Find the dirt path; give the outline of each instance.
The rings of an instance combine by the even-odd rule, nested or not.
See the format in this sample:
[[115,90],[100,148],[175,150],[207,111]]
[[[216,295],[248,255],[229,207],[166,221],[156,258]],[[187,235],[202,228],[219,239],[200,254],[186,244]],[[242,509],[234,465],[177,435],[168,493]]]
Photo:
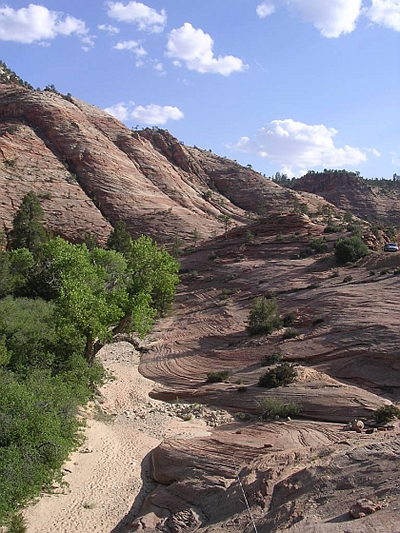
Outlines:
[[145,456],[166,437],[185,438],[210,434],[205,422],[195,419],[184,421],[174,416],[166,404],[149,399],[148,394],[155,384],[138,373],[139,355],[130,344],[124,342],[106,346],[99,355],[105,367],[111,371],[115,379],[104,386],[100,391],[103,397],[100,405],[94,406],[87,422],[86,440],[83,446],[71,456],[70,460],[65,466],[65,480],[69,486],[63,493],[43,497],[37,504],[28,508],[25,513],[29,533],[117,533],[122,531],[124,524],[135,516],[145,495],[153,487],[147,476]]

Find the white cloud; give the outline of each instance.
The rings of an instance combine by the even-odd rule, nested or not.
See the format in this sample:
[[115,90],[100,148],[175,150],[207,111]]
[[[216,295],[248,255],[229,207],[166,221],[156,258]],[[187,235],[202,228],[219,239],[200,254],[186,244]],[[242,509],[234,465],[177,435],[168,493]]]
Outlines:
[[260,18],[264,18],[270,15],[275,12],[275,6],[269,1],[265,1],[258,5],[256,9],[256,12],[259,17]]
[[97,26],[99,30],[104,31],[112,35],[118,34],[120,32],[119,28],[116,27],[108,24],[102,24]]
[[290,10],[294,11],[299,13],[301,17],[310,22],[317,28],[324,37],[331,38],[336,38],[345,33],[350,33],[355,29],[357,19],[361,12],[362,0],[283,0]]
[[366,153],[358,148],[345,145],[344,147],[335,147],[333,139],[338,132],[333,128],[329,128],[324,125],[309,125],[289,119],[275,120],[258,130],[253,138],[243,137],[234,145],[229,147],[245,153],[252,153],[268,160],[296,174],[306,170],[320,167],[333,168],[337,167],[342,168],[348,165],[356,165],[368,159]]
[[179,120],[184,118],[184,114],[177,107],[167,106],[162,106],[151,104],[145,107],[141,106],[135,107],[131,114],[132,117],[142,123],[152,125],[161,125],[165,124],[169,120]]
[[147,55],[147,53],[141,45],[137,42],[132,40],[133,41],[123,41],[116,44],[113,48],[117,50],[128,50],[134,53],[138,58]]
[[391,161],[394,166],[398,168],[400,168],[400,151],[392,151],[391,154],[392,158]]
[[366,11],[366,15],[369,17],[372,22],[379,24],[388,28],[396,31],[400,31],[400,0],[372,0],[372,6]]
[[169,120],[179,120],[184,118],[184,114],[177,107],[169,106],[163,106],[152,104],[145,107],[143,106],[137,106],[132,102],[128,103],[128,104],[121,102],[105,109],[106,112],[123,122],[133,119],[143,124],[154,125],[163,125]]
[[27,44],[49,40],[54,38],[59,35],[68,35],[75,34],[82,37],[87,36],[88,31],[83,21],[67,15],[64,19],[59,12],[49,11],[46,7],[38,5],[30,4],[27,8],[23,8],[16,10],[8,6],[4,6],[0,7],[0,40],[7,41],[12,41]]
[[182,27],[172,30],[169,35],[166,55],[172,59],[175,59],[174,64],[178,66],[182,60],[189,70],[194,70],[201,73],[218,73],[227,76],[236,71],[241,71],[246,68],[241,59],[230,55],[224,56],[214,57],[213,48],[213,40],[209,34],[204,33],[202,29],[195,29],[191,24],[186,22]]
[[118,103],[113,106],[106,108],[105,107],[105,111],[119,120],[123,122],[129,118],[129,109],[128,105],[125,104],[121,102],[122,103]]
[[135,23],[140,31],[149,31],[153,33],[158,33],[163,31],[167,20],[166,12],[163,9],[159,14],[155,9],[151,8],[140,2],[130,1],[126,6],[121,2],[108,2],[109,9],[107,13],[109,17],[117,20],[121,22],[131,23]]

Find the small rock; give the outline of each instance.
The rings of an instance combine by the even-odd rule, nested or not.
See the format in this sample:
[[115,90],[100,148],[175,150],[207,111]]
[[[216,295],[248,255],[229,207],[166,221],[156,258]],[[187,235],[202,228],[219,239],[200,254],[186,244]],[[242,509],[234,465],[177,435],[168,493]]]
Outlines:
[[377,511],[382,509],[382,505],[377,504],[366,498],[364,498],[359,500],[350,508],[349,513],[351,517],[356,518],[361,518],[373,513]]

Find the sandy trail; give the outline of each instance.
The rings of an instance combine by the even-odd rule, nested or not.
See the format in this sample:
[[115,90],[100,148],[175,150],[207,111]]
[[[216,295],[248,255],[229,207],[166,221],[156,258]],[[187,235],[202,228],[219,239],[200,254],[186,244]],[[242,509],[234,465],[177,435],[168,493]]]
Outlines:
[[155,384],[138,373],[139,355],[131,345],[125,342],[105,346],[98,355],[116,379],[104,385],[100,392],[103,397],[100,408],[95,405],[87,421],[86,440],[82,447],[72,455],[65,467],[65,480],[69,486],[63,493],[43,496],[38,503],[25,510],[29,533],[92,533],[121,533],[137,512],[146,493],[151,491],[152,485],[147,476],[146,455],[166,437],[185,438],[210,434],[204,421],[197,420],[184,421],[170,414],[164,403],[149,399],[148,395]]

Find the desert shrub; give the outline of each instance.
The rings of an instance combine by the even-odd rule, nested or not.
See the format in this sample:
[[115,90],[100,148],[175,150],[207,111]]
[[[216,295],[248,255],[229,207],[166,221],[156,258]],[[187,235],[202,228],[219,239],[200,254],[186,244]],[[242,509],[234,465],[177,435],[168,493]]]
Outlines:
[[213,251],[208,255],[208,259],[211,260],[215,260],[217,258],[217,254]]
[[373,276],[377,273],[376,272],[375,270],[371,270],[369,273],[369,276]]
[[248,329],[251,334],[265,333],[269,334],[281,327],[281,321],[276,299],[273,297],[268,299],[264,297],[257,297],[254,301],[250,310],[248,322]]
[[26,533],[27,529],[27,521],[20,512],[15,514],[12,514],[7,523],[7,533]]
[[229,372],[227,371],[218,371],[214,372],[211,372],[207,373],[207,383],[216,383],[223,382],[227,380],[229,376]]
[[245,386],[239,386],[237,390],[238,390],[238,392],[242,393],[247,391],[247,387]]
[[312,325],[315,326],[324,322],[325,321],[324,318],[321,317],[317,317],[317,318],[313,320]]
[[267,371],[266,373],[259,378],[258,386],[266,388],[275,388],[281,386],[285,386],[290,384],[295,381],[297,375],[297,371],[294,365],[284,362],[276,367]]
[[314,254],[324,253],[327,251],[328,247],[326,242],[324,238],[320,237],[319,238],[315,238],[311,239],[310,240],[306,249],[301,252],[301,256],[306,257],[307,257]]
[[341,225],[338,224],[333,221],[333,219],[330,219],[329,218],[328,223],[324,230],[324,233],[335,233],[340,232],[342,228]]
[[356,236],[350,236],[352,237],[344,238],[340,239],[335,243],[334,248],[335,257],[338,264],[344,264],[350,262],[354,262],[363,257],[369,254],[369,250],[367,246],[360,237]]
[[233,288],[226,288],[222,290],[219,296],[220,301],[221,300],[225,300],[229,298],[229,296],[233,295],[237,293],[239,289]]
[[265,418],[286,418],[288,417],[293,418],[299,415],[301,409],[298,403],[293,402],[285,403],[280,400],[273,398],[266,398],[260,403],[262,417]]
[[348,275],[344,277],[343,282],[346,283],[350,282],[353,279],[351,275]]
[[282,358],[282,356],[281,354],[277,352],[277,353],[265,355],[265,356],[261,364],[261,366],[268,366],[281,362]]
[[400,417],[400,409],[394,405],[385,405],[375,411],[373,415],[377,424],[385,424],[395,419]]
[[387,269],[383,269],[380,271],[380,275],[385,275],[390,271]]
[[282,323],[284,327],[289,327],[293,325],[295,323],[297,316],[295,312],[290,312],[283,317]]
[[283,334],[283,339],[291,339],[296,337],[300,334],[299,333],[297,329],[292,327],[288,327]]

